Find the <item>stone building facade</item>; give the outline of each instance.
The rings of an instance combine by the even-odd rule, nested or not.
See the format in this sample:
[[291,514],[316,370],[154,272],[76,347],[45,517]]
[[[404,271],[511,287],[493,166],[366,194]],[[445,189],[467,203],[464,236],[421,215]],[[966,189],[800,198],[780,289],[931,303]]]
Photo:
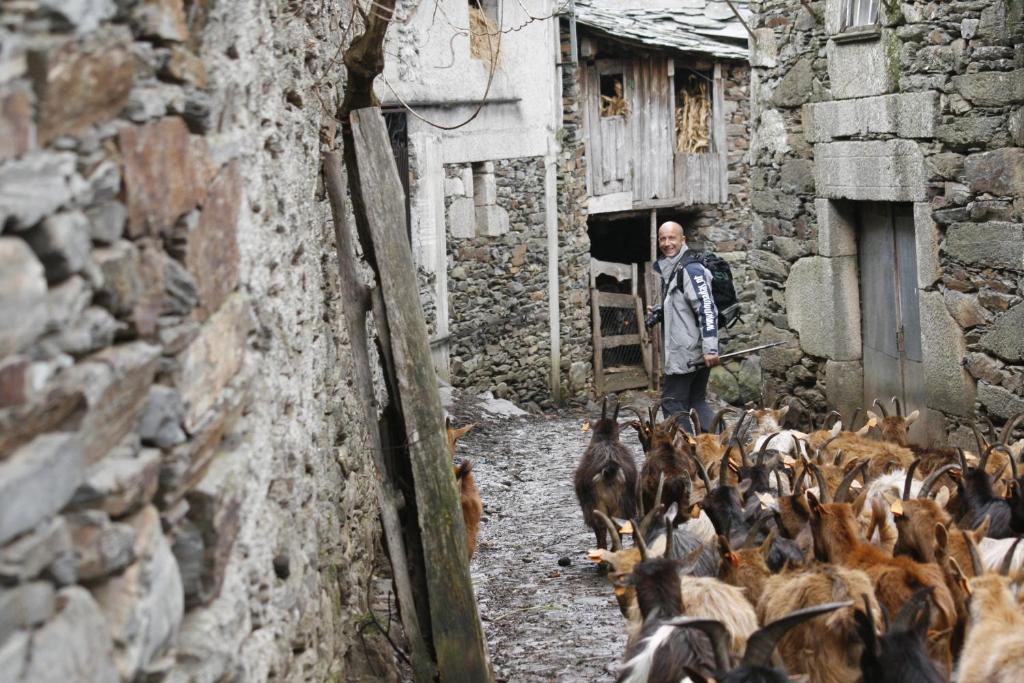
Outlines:
[[321,129],[337,106],[342,86],[335,58],[351,16],[336,3],[213,3],[196,0],[59,2],[29,0],[0,7],[0,427],[0,675],[5,681],[316,680],[356,678],[374,655],[356,635],[378,546],[379,524],[360,408],[345,383],[352,374],[343,328],[329,208],[320,188]]
[[[757,40],[752,53],[752,199],[758,248],[773,255],[781,273],[763,293],[761,323],[767,337],[791,342],[764,355],[774,391],[797,398],[801,409],[819,414],[830,404],[846,413],[892,393],[925,415],[917,427],[918,438],[935,441],[965,436],[964,421],[981,414],[1000,422],[1024,409],[1021,284],[1024,273],[1024,118],[1024,58],[1020,4],[1004,0],[880,3],[877,19],[861,27],[846,19],[844,0],[805,3],[772,0],[755,3]],[[879,377],[886,368],[901,381],[894,385]]]

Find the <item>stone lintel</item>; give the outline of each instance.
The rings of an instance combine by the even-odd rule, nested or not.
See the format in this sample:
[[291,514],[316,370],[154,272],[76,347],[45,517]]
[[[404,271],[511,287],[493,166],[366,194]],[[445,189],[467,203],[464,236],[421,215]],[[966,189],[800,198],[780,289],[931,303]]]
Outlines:
[[866,201],[908,202],[925,200],[925,174],[923,154],[915,142],[903,140],[819,143],[814,146],[816,187],[819,195],[831,199],[848,199]]
[[891,134],[903,138],[934,138],[939,111],[939,97],[937,92],[929,91],[875,96],[851,100],[841,100],[804,104],[803,109],[803,126],[806,139],[810,143],[828,142],[838,138],[849,138],[868,135]]

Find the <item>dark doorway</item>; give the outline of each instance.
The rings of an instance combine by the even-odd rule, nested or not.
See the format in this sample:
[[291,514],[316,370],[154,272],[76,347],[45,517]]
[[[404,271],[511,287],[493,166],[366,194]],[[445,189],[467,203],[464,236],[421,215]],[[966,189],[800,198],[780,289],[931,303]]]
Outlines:
[[405,194],[406,226],[407,236],[411,242],[411,213],[408,121],[406,113],[402,111],[392,111],[383,113],[400,180]]

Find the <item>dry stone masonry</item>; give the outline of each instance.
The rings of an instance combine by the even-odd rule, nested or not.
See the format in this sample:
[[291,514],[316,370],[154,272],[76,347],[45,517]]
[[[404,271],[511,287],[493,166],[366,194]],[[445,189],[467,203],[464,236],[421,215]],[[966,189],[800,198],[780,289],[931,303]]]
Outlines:
[[752,51],[752,203],[759,232],[755,245],[775,263],[760,298],[763,335],[789,343],[762,356],[774,390],[798,397],[802,409],[817,411],[828,402],[849,411],[862,404],[861,305],[858,294],[858,230],[854,202],[897,202],[912,205],[929,437],[938,438],[977,413],[1000,421],[1024,407],[1024,368],[1019,339],[1024,271],[1024,135],[1024,59],[1020,3],[1007,0],[881,3],[879,26],[858,36],[842,36],[839,24],[843,0],[803,3],[787,0],[754,2],[756,43]]
[[[57,1],[25,0],[0,7],[0,455],[0,676],[6,681],[316,680],[357,678],[374,651],[360,648],[357,631],[380,534],[359,409],[346,385],[350,362],[342,326],[329,208],[318,185],[322,126],[339,103],[338,42],[351,18],[343,3],[217,3],[206,0]],[[532,226],[525,206],[515,220]]]

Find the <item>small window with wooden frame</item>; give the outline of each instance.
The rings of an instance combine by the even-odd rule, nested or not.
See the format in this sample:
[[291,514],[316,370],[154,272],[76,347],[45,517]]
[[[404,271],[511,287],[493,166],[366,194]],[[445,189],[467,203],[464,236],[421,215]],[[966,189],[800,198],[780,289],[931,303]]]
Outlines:
[[869,30],[877,26],[879,18],[879,0],[842,0],[839,27],[840,32]]
[[630,111],[624,88],[624,79],[622,73],[608,73],[600,75],[600,114],[601,118],[618,116],[628,118]]
[[677,153],[696,154],[717,152],[719,143],[715,139],[713,123],[713,94],[714,82],[711,71],[677,65],[675,73],[676,96],[675,101],[675,145]]

